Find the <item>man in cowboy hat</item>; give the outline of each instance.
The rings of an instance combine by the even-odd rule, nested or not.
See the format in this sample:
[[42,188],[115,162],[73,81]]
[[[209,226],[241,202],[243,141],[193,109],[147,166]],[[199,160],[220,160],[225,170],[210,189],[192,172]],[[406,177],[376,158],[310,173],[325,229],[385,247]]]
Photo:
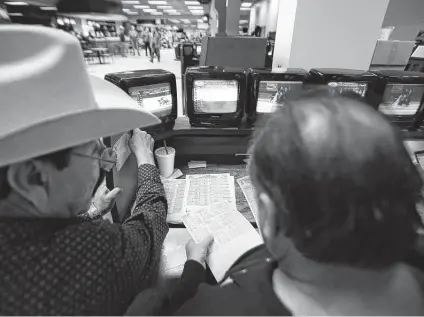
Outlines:
[[[48,28],[33,26],[6,25],[0,27],[0,105],[1,109],[0,124],[0,314],[6,315],[117,315],[123,313],[135,295],[146,287],[151,286],[157,269],[161,245],[168,230],[166,219],[167,204],[163,187],[152,155],[153,141],[150,136],[135,128],[160,123],[158,118],[140,109],[132,99],[117,87],[100,79],[90,78],[86,71],[82,54],[77,39],[63,32]],[[135,206],[131,216],[121,225],[103,221],[89,221],[78,218],[79,214],[89,209],[92,196],[102,181],[103,170],[110,170],[115,164],[114,154],[105,148],[99,138],[113,135],[135,129],[129,144],[138,162],[138,184]],[[106,195],[106,206],[110,203],[120,190],[116,189]]]

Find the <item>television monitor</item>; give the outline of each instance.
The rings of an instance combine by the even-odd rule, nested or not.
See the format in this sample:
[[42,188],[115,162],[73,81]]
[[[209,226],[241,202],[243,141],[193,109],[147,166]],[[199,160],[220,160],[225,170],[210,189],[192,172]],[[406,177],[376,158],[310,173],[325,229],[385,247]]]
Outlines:
[[177,92],[175,75],[168,71],[156,69],[150,70],[140,70],[112,73],[105,75],[105,79],[113,83],[122,89],[132,97],[138,104],[142,108],[149,111],[157,116],[163,122],[159,126],[143,129],[153,133],[162,130],[168,130],[173,128],[177,115]]
[[307,71],[303,69],[289,69],[284,72],[273,72],[270,70],[266,70],[250,69],[248,77],[248,103],[246,109],[246,115],[248,124],[252,126],[257,119],[266,118],[278,108],[283,107],[288,98],[293,97],[301,92],[304,88],[303,84],[308,75]]
[[373,107],[377,108],[378,106],[379,100],[375,94],[375,89],[378,79],[378,77],[373,73],[361,70],[343,69],[311,69],[309,79],[311,83],[316,84],[325,85],[328,87],[328,91],[331,96],[342,95],[348,95],[355,94]]
[[391,121],[402,129],[411,130],[421,129],[423,119],[424,73],[389,70],[382,70],[374,73],[380,77],[379,79],[376,91],[383,97],[377,109],[390,118]]
[[242,69],[232,68],[211,67],[191,67],[187,68],[185,76],[186,102],[186,108],[191,126],[208,127],[238,127],[243,116],[246,101],[247,87],[247,71]]

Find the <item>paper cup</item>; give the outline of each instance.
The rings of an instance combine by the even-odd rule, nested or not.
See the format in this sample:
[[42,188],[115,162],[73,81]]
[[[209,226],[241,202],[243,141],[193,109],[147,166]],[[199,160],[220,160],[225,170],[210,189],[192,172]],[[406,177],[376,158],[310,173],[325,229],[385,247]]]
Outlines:
[[161,177],[167,178],[173,174],[174,169],[175,153],[175,149],[171,147],[167,146],[168,153],[167,155],[165,147],[162,147],[155,150],[155,155],[158,165]]

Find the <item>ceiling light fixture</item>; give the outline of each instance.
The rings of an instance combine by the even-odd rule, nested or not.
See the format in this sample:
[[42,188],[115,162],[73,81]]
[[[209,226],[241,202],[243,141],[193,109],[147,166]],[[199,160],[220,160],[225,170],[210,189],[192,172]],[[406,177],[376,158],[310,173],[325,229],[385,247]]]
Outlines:
[[46,11],[57,11],[57,8],[52,6],[50,7],[40,7],[41,10]]
[[25,2],[21,2],[15,1],[17,2],[5,2],[6,5],[12,5],[21,6],[25,6],[29,4]]
[[173,7],[169,5],[160,5],[162,6],[157,6],[158,9],[164,9],[162,10],[169,9],[173,9]]
[[249,7],[241,7],[241,10],[245,11],[249,11],[252,9]]
[[137,9],[148,9],[151,7],[147,5],[134,5],[134,8]]
[[133,1],[123,0],[122,3],[125,4],[138,4],[141,2],[137,1]]
[[156,9],[143,9],[144,12],[156,12]]
[[161,12],[151,12],[151,15],[163,15],[163,13]]
[[126,13],[129,15],[139,15],[139,13],[134,11],[130,11]]
[[185,4],[188,5],[199,5],[199,2],[197,1],[185,1]]
[[202,9],[203,11],[203,7],[201,6],[188,6],[188,9],[191,10],[198,10]]
[[153,1],[148,1],[149,4],[156,5],[167,5],[167,1],[163,1],[163,0],[158,1],[154,0],[155,1],[151,0]]
[[194,15],[203,15],[204,13],[204,11],[202,10],[191,10],[191,13]]
[[167,14],[172,15],[181,15],[181,12],[167,12]]
[[240,6],[245,7],[251,7],[252,4],[250,3],[245,2],[247,3],[242,3],[242,5]]
[[239,24],[247,24],[248,22],[248,20],[240,20]]

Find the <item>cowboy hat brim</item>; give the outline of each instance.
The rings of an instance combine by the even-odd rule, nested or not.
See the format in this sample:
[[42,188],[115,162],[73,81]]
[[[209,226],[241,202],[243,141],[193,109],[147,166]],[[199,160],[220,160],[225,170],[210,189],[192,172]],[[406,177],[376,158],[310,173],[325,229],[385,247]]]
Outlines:
[[151,126],[161,122],[156,116],[140,108],[134,100],[118,87],[100,78],[90,76],[90,81],[95,97],[97,105],[86,109],[71,113],[63,114],[57,117],[50,118],[9,135],[0,140],[2,151],[0,162],[0,167],[8,165],[82,144],[102,137],[111,136],[129,130]]

